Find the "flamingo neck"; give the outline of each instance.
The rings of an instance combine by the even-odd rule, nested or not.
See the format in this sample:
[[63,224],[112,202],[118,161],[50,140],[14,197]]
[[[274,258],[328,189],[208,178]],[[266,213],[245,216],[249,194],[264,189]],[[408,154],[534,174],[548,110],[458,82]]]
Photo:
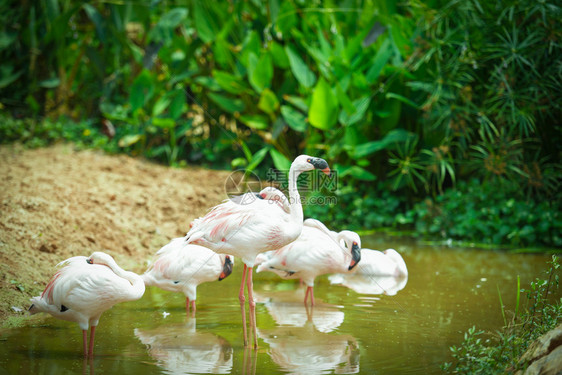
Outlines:
[[298,191],[297,185],[297,181],[298,177],[302,172],[291,167],[289,171],[289,184],[288,188],[289,192],[289,210],[292,221],[298,223],[302,225],[303,219],[303,213],[300,195]]
[[144,281],[142,277],[133,272],[123,270],[119,265],[112,260],[108,262],[110,264],[104,264],[108,267],[118,276],[130,282],[131,284],[131,290],[127,292],[129,292],[131,298],[137,299],[141,297],[144,293],[145,289],[145,285]]

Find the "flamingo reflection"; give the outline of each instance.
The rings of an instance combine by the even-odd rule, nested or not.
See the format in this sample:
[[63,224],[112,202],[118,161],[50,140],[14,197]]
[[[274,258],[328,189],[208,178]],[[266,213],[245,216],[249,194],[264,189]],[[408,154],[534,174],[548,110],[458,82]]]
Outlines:
[[135,335],[143,344],[147,345],[148,352],[157,362],[157,364],[171,374],[197,373],[201,374],[205,373],[226,374],[232,372],[233,360],[233,348],[226,339],[208,332],[197,332],[195,328],[195,319],[189,319],[187,323],[177,324],[170,324],[151,329],[134,329]]

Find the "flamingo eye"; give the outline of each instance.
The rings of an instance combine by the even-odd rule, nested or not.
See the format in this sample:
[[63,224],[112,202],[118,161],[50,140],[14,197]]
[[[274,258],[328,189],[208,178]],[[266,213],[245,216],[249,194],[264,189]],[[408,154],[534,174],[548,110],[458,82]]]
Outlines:
[[354,241],[353,244],[355,246],[359,245],[358,244],[358,243]]
[[86,259],[86,262],[89,264],[93,264],[94,263],[92,259],[91,258],[87,258],[89,259]]
[[312,163],[312,159],[310,158],[308,158],[307,161],[308,163]]

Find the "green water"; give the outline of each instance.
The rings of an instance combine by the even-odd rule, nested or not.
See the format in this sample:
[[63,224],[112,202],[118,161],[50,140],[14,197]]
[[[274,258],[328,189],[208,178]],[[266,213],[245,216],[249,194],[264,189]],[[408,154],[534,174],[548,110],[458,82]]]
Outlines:
[[315,290],[316,307],[308,312],[302,303],[304,292],[297,281],[283,281],[271,273],[256,274],[254,285],[257,303],[257,320],[260,346],[258,350],[245,349],[243,345],[240,307],[237,296],[242,270],[240,262],[236,262],[233,274],[223,281],[201,285],[198,290],[197,313],[195,318],[185,316],[183,295],[166,292],[150,287],[141,300],[118,305],[103,314],[97,329],[94,361],[83,361],[81,332],[76,324],[55,319],[47,315],[33,317],[30,327],[2,331],[0,339],[0,374],[176,374],[204,373],[243,374],[292,373],[320,374],[327,373],[431,374],[440,372],[440,364],[451,359],[448,347],[459,344],[465,331],[475,323],[481,329],[493,331],[503,324],[497,290],[499,286],[505,306],[514,309],[517,275],[521,276],[521,286],[525,287],[546,268],[547,255],[512,254],[501,252],[418,245],[413,242],[375,237],[363,237],[363,246],[381,250],[392,247],[403,255],[409,270],[409,278],[397,285],[388,280],[375,280],[373,291],[382,286],[389,294],[360,294],[350,288],[331,284],[327,276],[317,279]]

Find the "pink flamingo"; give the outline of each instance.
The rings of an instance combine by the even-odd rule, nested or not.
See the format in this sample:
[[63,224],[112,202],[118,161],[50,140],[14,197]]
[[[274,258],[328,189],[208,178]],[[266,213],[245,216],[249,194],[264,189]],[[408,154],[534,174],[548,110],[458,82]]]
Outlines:
[[192,244],[185,244],[184,237],[174,239],[156,253],[157,259],[142,276],[146,286],[156,286],[162,289],[174,292],[183,292],[186,297],[186,313],[189,314],[191,301],[192,313],[195,314],[196,308],[196,289],[199,284],[216,280],[221,281],[232,273],[233,261],[231,256],[224,254],[218,254],[204,247]]
[[[59,319],[71,321],[78,323],[83,332],[83,343],[84,355],[93,356],[95,329],[103,312],[120,302],[137,300],[144,294],[145,286],[141,277],[135,273],[126,271],[119,267],[111,256],[102,252],[94,252],[89,258],[82,256],[72,257],[58,264],[60,268],[51,279],[41,295],[31,298],[32,306],[28,309],[31,314],[43,312],[48,313]],[[91,327],[89,345],[87,349],[87,327]]]
[[243,315],[244,337],[244,344],[248,346],[244,307],[244,285],[247,284],[250,315],[250,323],[253,329],[254,347],[258,348],[255,315],[255,302],[253,296],[253,287],[252,272],[256,257],[259,253],[280,248],[295,240],[301,233],[303,226],[303,214],[300,196],[297,187],[297,178],[303,172],[318,169],[329,175],[330,170],[325,160],[305,155],[299,155],[292,163],[289,172],[289,195],[288,212],[278,204],[272,204],[268,199],[231,199],[211,209],[209,213],[203,217],[194,221],[193,226],[185,237],[187,243],[192,243],[207,247],[218,253],[226,253],[240,257],[244,264],[243,274],[239,294],[239,298]]
[[361,261],[360,238],[355,232],[348,231],[334,232],[326,228],[324,224],[314,219],[306,219],[300,236],[293,242],[275,251],[270,251],[264,254],[260,254],[257,272],[268,271],[273,272],[285,279],[301,279],[307,286],[304,301],[306,305],[309,294],[311,299],[311,305],[314,305],[314,297],[313,290],[315,278],[320,275],[330,273],[345,273],[353,269]]

